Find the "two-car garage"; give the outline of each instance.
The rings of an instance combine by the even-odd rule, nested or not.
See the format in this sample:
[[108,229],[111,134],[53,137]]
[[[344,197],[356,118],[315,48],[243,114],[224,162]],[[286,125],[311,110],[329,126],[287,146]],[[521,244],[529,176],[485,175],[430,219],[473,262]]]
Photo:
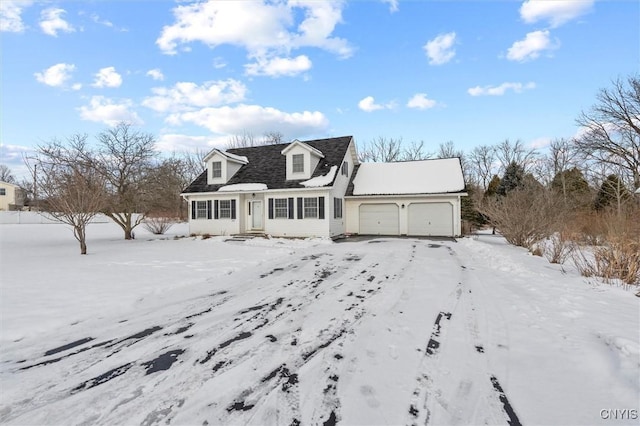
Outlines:
[[450,202],[418,202],[392,203],[386,202],[384,203],[363,203],[358,205],[359,228],[356,233],[363,235],[399,235],[422,236],[453,236],[457,234],[454,228],[454,205]]
[[356,167],[353,179],[345,195],[346,217],[345,231],[349,234],[372,235],[392,235],[453,237],[461,235],[461,197],[466,196],[464,179],[459,158],[449,158],[389,163],[362,163]]

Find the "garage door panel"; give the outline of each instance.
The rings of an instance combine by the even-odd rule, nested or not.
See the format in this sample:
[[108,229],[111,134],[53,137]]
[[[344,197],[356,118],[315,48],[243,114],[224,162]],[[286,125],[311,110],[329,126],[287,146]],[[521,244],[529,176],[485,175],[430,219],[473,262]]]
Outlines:
[[434,203],[414,203],[409,205],[408,220],[408,234],[418,236],[453,236],[453,204],[446,202],[436,202]]
[[359,233],[365,235],[399,235],[399,215],[397,203],[385,203],[383,204],[361,204],[359,210]]

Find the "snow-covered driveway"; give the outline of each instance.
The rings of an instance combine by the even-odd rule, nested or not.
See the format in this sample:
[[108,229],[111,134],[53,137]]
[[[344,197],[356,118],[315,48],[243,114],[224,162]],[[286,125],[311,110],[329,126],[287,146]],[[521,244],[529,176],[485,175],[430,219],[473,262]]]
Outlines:
[[[278,256],[262,256],[263,247],[251,247],[245,254],[262,259],[201,282],[198,286],[177,287],[138,301],[133,308],[3,345],[0,369],[2,392],[0,422],[10,424],[193,424],[202,425],[235,424],[580,424],[605,423],[601,409],[639,409],[638,299],[621,289],[589,286],[574,274],[563,274],[559,267],[507,245],[493,236],[455,242],[406,239],[379,239],[355,242],[301,245]],[[242,243],[216,242],[209,246],[213,255]],[[205,241],[156,241],[149,244],[200,244]]]

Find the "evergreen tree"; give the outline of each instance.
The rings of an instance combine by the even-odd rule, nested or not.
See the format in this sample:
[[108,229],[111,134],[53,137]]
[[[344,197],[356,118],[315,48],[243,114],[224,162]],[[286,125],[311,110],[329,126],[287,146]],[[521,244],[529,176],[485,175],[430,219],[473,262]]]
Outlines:
[[466,191],[469,196],[461,198],[461,219],[469,223],[474,228],[480,228],[486,224],[486,218],[478,211],[476,203],[476,197],[474,196],[480,189],[473,185],[466,185]]
[[523,167],[515,162],[511,162],[507,167],[498,187],[496,191],[498,195],[504,196],[509,192],[524,185],[525,175]]
[[594,207],[597,210],[602,210],[609,206],[614,205],[619,211],[623,203],[631,198],[631,194],[624,184],[617,175],[611,174],[603,182],[595,198]]
[[558,172],[554,177],[551,183],[551,189],[563,199],[566,205],[570,205],[574,207],[579,207],[585,205],[585,200],[587,200],[590,192],[589,185],[585,179],[583,174],[578,168],[574,167],[574,168]]
[[490,181],[485,192],[484,196],[487,197],[496,195],[501,182],[501,180],[498,175],[494,175]]

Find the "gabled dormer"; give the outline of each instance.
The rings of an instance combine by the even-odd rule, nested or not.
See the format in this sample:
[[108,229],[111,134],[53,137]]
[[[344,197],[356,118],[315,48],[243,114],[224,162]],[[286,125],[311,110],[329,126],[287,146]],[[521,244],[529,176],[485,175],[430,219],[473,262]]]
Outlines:
[[322,152],[311,146],[297,140],[295,140],[280,152],[281,154],[286,156],[286,180],[304,180],[311,178],[312,174],[319,162],[324,156]]
[[248,160],[247,157],[235,155],[218,149],[214,149],[203,159],[206,165],[207,175],[207,184],[226,184],[231,178],[243,165],[248,164]]

